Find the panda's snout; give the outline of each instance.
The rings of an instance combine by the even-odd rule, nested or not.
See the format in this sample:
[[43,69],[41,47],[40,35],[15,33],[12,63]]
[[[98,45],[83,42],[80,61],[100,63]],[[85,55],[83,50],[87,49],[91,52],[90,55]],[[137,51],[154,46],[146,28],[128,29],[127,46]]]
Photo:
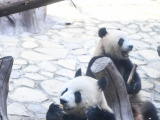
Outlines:
[[63,99],[60,99],[60,103],[63,104],[67,103],[67,101]]
[[128,46],[131,51],[133,49],[133,45],[130,45]]

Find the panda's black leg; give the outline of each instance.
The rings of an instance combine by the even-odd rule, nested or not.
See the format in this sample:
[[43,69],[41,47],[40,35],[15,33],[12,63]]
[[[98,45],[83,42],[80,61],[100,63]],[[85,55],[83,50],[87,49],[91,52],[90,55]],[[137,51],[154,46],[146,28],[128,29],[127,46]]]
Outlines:
[[86,112],[88,120],[116,120],[114,114],[106,110],[99,108],[101,107],[96,106],[95,107],[91,107],[87,109],[87,114]]
[[146,102],[143,106],[143,111],[144,109],[143,114],[144,120],[159,120],[159,117],[158,117],[156,109],[154,105],[150,102]]
[[63,120],[63,114],[62,110],[59,105],[52,103],[50,106],[48,112],[47,110],[46,120]]

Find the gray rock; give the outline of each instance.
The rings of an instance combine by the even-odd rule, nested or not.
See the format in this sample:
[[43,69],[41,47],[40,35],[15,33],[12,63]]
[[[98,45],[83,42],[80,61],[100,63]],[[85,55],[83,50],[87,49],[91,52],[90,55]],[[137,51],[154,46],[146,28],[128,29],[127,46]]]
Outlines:
[[152,83],[146,82],[145,80],[141,80],[142,88],[143,89],[152,89],[154,87]]
[[40,60],[50,60],[55,59],[65,58],[68,53],[68,50],[66,49],[62,49],[48,48],[38,48],[36,49],[35,50],[35,51],[45,54],[49,55],[52,57],[50,59],[46,58],[46,59],[45,58]]
[[[21,57],[27,60],[36,61],[50,60],[53,60],[54,58],[54,57],[47,55],[35,52],[31,51],[24,51],[23,53],[22,51]],[[50,50],[50,52],[51,52],[51,51]]]
[[46,80],[47,78],[43,76],[36,73],[26,73],[24,76],[27,78],[34,80]]
[[46,116],[46,114],[36,114],[37,118],[40,120],[45,120]]
[[25,78],[21,78],[23,79],[13,80],[13,82],[15,87],[22,86],[34,87],[35,83],[31,80]]
[[35,104],[29,104],[27,107],[27,109],[35,113],[42,114],[44,113],[45,115],[47,110],[43,107],[41,105]]
[[34,48],[38,47],[38,44],[37,44],[33,42],[23,42],[22,45],[23,48]]
[[75,72],[71,70],[66,69],[62,69],[60,70],[59,70],[55,73],[58,75],[70,78],[74,78]]
[[12,69],[16,70],[20,70],[21,69],[21,65],[13,65]]
[[147,66],[147,67],[155,69],[159,71],[160,71],[160,62],[159,61],[157,62],[149,63]]
[[76,61],[72,59],[68,59],[70,60],[59,60],[58,63],[60,65],[63,67],[73,70],[75,70],[76,66]]
[[156,69],[149,68],[145,66],[142,67],[142,69],[147,73],[145,74],[152,78],[160,78],[160,71],[154,70]]
[[149,47],[151,46],[146,43],[139,40],[137,40],[139,41],[136,40],[132,41],[132,43],[133,44],[135,49],[142,50],[147,49],[151,48]]
[[19,116],[8,115],[8,119],[11,120],[21,120],[23,118]]
[[76,55],[80,55],[87,54],[87,51],[84,49],[74,49],[76,50],[72,50],[72,54]]
[[28,116],[27,110],[28,111],[25,106],[19,103],[13,103],[9,105],[7,111],[8,114],[13,115],[19,115]]
[[[52,101],[48,101],[42,104],[42,105],[47,111],[49,108],[49,107],[53,102],[53,101],[51,102]],[[56,101],[54,101],[54,102],[55,102]]]
[[40,74],[47,77],[53,77],[55,75],[53,73],[44,71],[40,71]]
[[19,87],[21,88],[17,88],[14,92],[14,93],[9,94],[9,98],[12,100],[18,101],[21,102],[41,102],[47,100],[47,98],[40,90],[27,88],[28,87]]
[[57,71],[57,70],[56,66],[51,63],[52,62],[47,61],[43,61],[43,62],[37,64],[37,66],[38,66],[46,71],[53,72]]
[[158,101],[159,103],[160,101],[160,94],[158,93],[157,92],[154,96],[154,100]]
[[156,85],[155,89],[156,91],[156,92],[160,93],[160,86]]
[[61,86],[65,85],[63,84],[65,83],[57,80],[47,80],[42,82],[41,81],[41,85],[40,83],[41,87],[45,90],[45,92],[51,95],[56,95],[57,96],[59,91],[60,91]]
[[39,41],[43,47],[48,48],[63,48],[65,47],[56,43],[54,43],[50,41],[44,40],[46,41],[43,40],[41,41]]
[[90,61],[91,57],[91,56],[84,55],[82,56],[77,56],[78,60],[83,63],[88,63]]
[[22,65],[26,65],[27,63],[27,61],[22,59],[14,59],[14,64]]
[[153,61],[160,60],[160,58],[157,54],[157,51],[149,50],[141,50],[143,51],[138,51],[139,54],[145,59],[149,61]]
[[140,60],[132,58],[129,59],[131,60],[133,64],[142,65],[147,65],[147,62],[144,60]]
[[141,90],[140,94],[145,97],[150,99],[151,97],[151,93]]
[[41,69],[35,65],[30,65],[28,66],[27,67],[22,69],[23,72],[33,72],[34,73],[39,71]]
[[11,78],[16,79],[20,78],[22,76],[22,72],[19,70],[15,70],[11,72]]
[[20,40],[28,42],[34,42],[38,40],[32,37],[26,36],[25,36],[20,38],[22,39]]

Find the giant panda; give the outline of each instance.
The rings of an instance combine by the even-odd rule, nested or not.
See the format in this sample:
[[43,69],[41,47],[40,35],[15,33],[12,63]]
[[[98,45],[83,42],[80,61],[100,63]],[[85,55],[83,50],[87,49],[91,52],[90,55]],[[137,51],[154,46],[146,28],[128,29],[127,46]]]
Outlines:
[[107,57],[111,58],[111,59],[123,77],[124,81],[126,85],[127,92],[128,92],[132,108],[133,113],[135,120],[157,120],[160,118],[158,118],[156,109],[152,103],[148,101],[142,99],[142,98],[139,92],[141,89],[141,81],[139,76],[137,72],[135,72],[132,80],[128,82],[128,78],[132,69],[133,65],[129,58],[129,54],[132,50],[133,49],[133,45],[130,43],[126,33],[120,30],[106,30],[106,28],[100,28],[98,32],[99,37],[101,38],[97,46],[93,55],[93,56],[89,62],[86,73],[86,75],[92,77],[92,78],[96,78],[94,74],[90,71],[92,70],[90,69],[95,60],[102,57]]
[[127,91],[129,94],[138,93],[141,89],[141,83],[139,75],[138,75],[136,71],[131,82],[129,83],[127,82],[128,78],[133,66],[129,58],[129,52],[132,51],[133,47],[134,46],[130,43],[128,38],[127,37],[126,33],[120,30],[110,30],[106,31],[106,28],[101,28],[98,33],[99,37],[101,37],[101,38],[97,46],[92,59],[90,61],[88,65],[86,75],[91,77],[96,78],[90,69],[94,61],[97,59],[105,56],[111,58],[117,68],[123,77],[124,80],[126,85]]
[[60,92],[60,103],[63,107],[63,109],[61,108],[59,104],[52,103],[50,106],[46,116],[46,120],[115,120],[115,117],[113,112],[108,106],[103,93],[102,91],[106,89],[107,85],[107,80],[104,78],[98,81],[97,80],[87,76],[81,76],[81,72],[80,70],[76,72],[76,77],[65,84]]

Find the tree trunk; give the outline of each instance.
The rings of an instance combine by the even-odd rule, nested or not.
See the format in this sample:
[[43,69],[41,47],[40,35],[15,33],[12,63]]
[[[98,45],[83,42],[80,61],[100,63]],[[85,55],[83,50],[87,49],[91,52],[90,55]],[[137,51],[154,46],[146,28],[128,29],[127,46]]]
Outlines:
[[6,102],[8,94],[8,84],[12,68],[13,62],[13,58],[10,56],[2,58],[0,60],[0,120],[8,120],[7,113],[7,107]]
[[11,14],[20,12],[28,10],[35,8],[42,7],[40,6],[45,6],[56,2],[63,1],[61,0],[2,0],[4,1],[0,1],[0,17],[9,15]]
[[123,79],[121,75],[110,58],[104,57],[103,57],[96,60],[91,67],[91,71],[94,73],[97,78],[98,79],[102,79],[100,78],[105,77],[107,78],[109,83],[107,89],[104,91],[105,97],[109,106],[111,107],[115,114],[116,118],[116,120],[134,120],[133,116],[129,99],[125,84]]
[[0,24],[1,28],[0,30],[0,34],[5,35],[11,35],[18,34],[26,32],[35,33],[37,33],[44,29],[46,25],[45,23],[46,13],[46,5],[45,7],[41,7],[36,9],[29,10],[19,13],[18,13],[3,17],[0,18]]

